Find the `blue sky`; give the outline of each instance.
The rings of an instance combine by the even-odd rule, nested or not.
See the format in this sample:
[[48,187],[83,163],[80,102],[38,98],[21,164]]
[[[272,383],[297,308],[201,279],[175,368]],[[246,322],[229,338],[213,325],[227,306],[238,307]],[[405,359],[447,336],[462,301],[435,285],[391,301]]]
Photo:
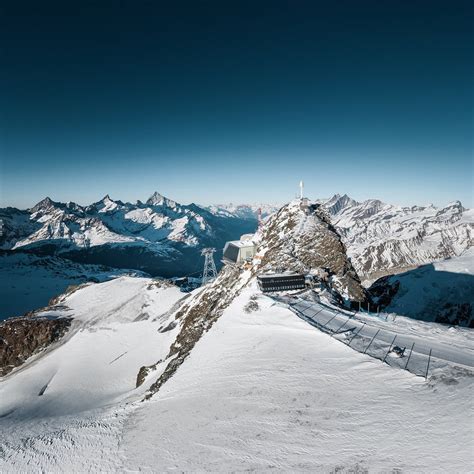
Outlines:
[[4,7],[0,38],[6,46],[3,56],[6,73],[0,79],[0,157],[1,161],[0,206],[28,207],[47,195],[56,200],[89,203],[107,195],[124,200],[146,199],[154,190],[182,202],[284,202],[293,197],[300,179],[304,179],[309,197],[328,197],[336,192],[349,194],[358,199],[373,197],[400,204],[443,204],[456,198],[473,207],[472,80],[472,5],[461,1],[368,2],[236,2],[177,2],[172,6],[159,2],[103,2],[75,5],[58,2]]

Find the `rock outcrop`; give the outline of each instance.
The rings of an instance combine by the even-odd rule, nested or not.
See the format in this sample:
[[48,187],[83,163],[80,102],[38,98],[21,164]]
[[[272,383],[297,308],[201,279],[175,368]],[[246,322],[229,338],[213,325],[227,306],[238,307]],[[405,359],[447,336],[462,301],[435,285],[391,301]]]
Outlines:
[[300,205],[300,201],[294,201],[280,209],[277,213],[271,216],[260,234],[259,252],[262,256],[261,264],[259,268],[259,272],[269,272],[292,271],[312,274],[324,284],[344,302],[364,302],[367,298],[366,292],[362,286],[360,280],[347,255],[345,246],[338,232],[332,225],[328,216],[322,207],[317,204],[310,204],[306,207]]
[[0,376],[5,376],[15,368],[23,364],[28,358],[44,349],[61,338],[67,331],[71,323],[71,319],[67,318],[27,317],[20,317],[18,318],[12,318],[0,323]]

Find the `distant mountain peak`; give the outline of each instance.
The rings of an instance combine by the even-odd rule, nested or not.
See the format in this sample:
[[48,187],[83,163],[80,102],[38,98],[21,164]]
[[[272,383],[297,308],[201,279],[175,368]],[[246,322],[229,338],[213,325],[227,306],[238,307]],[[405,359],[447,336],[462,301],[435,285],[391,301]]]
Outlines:
[[164,206],[174,208],[178,205],[175,201],[172,200],[167,198],[161,194],[159,192],[155,191],[146,202],[147,205],[156,206]]
[[31,208],[31,212],[37,212],[40,210],[48,209],[54,207],[56,203],[50,198],[49,197],[45,197],[45,198],[38,202],[35,206]]
[[342,196],[337,193],[325,203],[325,206],[328,210],[331,215],[333,215],[348,207],[359,205],[359,203],[346,194]]

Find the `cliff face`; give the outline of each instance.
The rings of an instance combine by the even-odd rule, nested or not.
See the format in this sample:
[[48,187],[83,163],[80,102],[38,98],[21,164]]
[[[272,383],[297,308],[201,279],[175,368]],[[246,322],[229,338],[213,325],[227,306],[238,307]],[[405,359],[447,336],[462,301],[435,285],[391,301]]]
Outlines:
[[310,273],[330,290],[346,302],[352,301],[357,302],[366,300],[367,296],[358,276],[347,255],[345,247],[338,232],[331,224],[328,216],[321,206],[314,204],[302,209],[299,201],[293,201],[282,208],[271,217],[261,232],[260,236],[259,252],[262,256],[259,272],[282,271],[292,271]]
[[67,318],[59,318],[53,319],[38,317],[22,317],[18,318],[12,318],[0,323],[0,376],[5,376],[15,368],[24,363],[28,358],[44,349],[52,343],[60,339],[67,331],[71,323],[71,319]]

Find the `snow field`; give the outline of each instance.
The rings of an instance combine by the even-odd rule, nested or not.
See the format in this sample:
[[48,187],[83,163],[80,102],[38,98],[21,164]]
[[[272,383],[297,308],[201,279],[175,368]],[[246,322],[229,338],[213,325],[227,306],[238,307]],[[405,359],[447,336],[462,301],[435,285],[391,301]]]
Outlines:
[[152,472],[175,470],[189,472],[204,471],[223,472],[248,470],[290,472],[307,470],[315,472],[354,471],[367,469],[371,472],[469,472],[472,468],[473,404],[473,378],[466,376],[459,376],[455,382],[441,381],[429,383],[405,371],[392,369],[369,357],[356,352],[298,319],[287,309],[272,305],[270,298],[258,297],[259,311],[247,314],[242,309],[256,289],[252,287],[244,291],[197,344],[190,356],[148,405],[141,406],[126,422],[122,446],[126,470]]
[[123,277],[105,283],[90,285],[67,297],[64,302],[69,308],[64,315],[74,316],[73,326],[57,347],[39,357],[33,357],[24,365],[0,381],[0,472],[30,471],[31,466],[39,466],[47,472],[59,472],[68,464],[71,471],[80,472],[87,469],[108,470],[117,465],[116,460],[120,430],[119,425],[125,415],[133,407],[124,404],[137,399],[147,387],[135,388],[137,374],[140,366],[152,364],[167,354],[170,345],[176,336],[176,329],[161,333],[157,331],[169,322],[168,311],[183,295],[176,287],[157,288],[151,279]]

